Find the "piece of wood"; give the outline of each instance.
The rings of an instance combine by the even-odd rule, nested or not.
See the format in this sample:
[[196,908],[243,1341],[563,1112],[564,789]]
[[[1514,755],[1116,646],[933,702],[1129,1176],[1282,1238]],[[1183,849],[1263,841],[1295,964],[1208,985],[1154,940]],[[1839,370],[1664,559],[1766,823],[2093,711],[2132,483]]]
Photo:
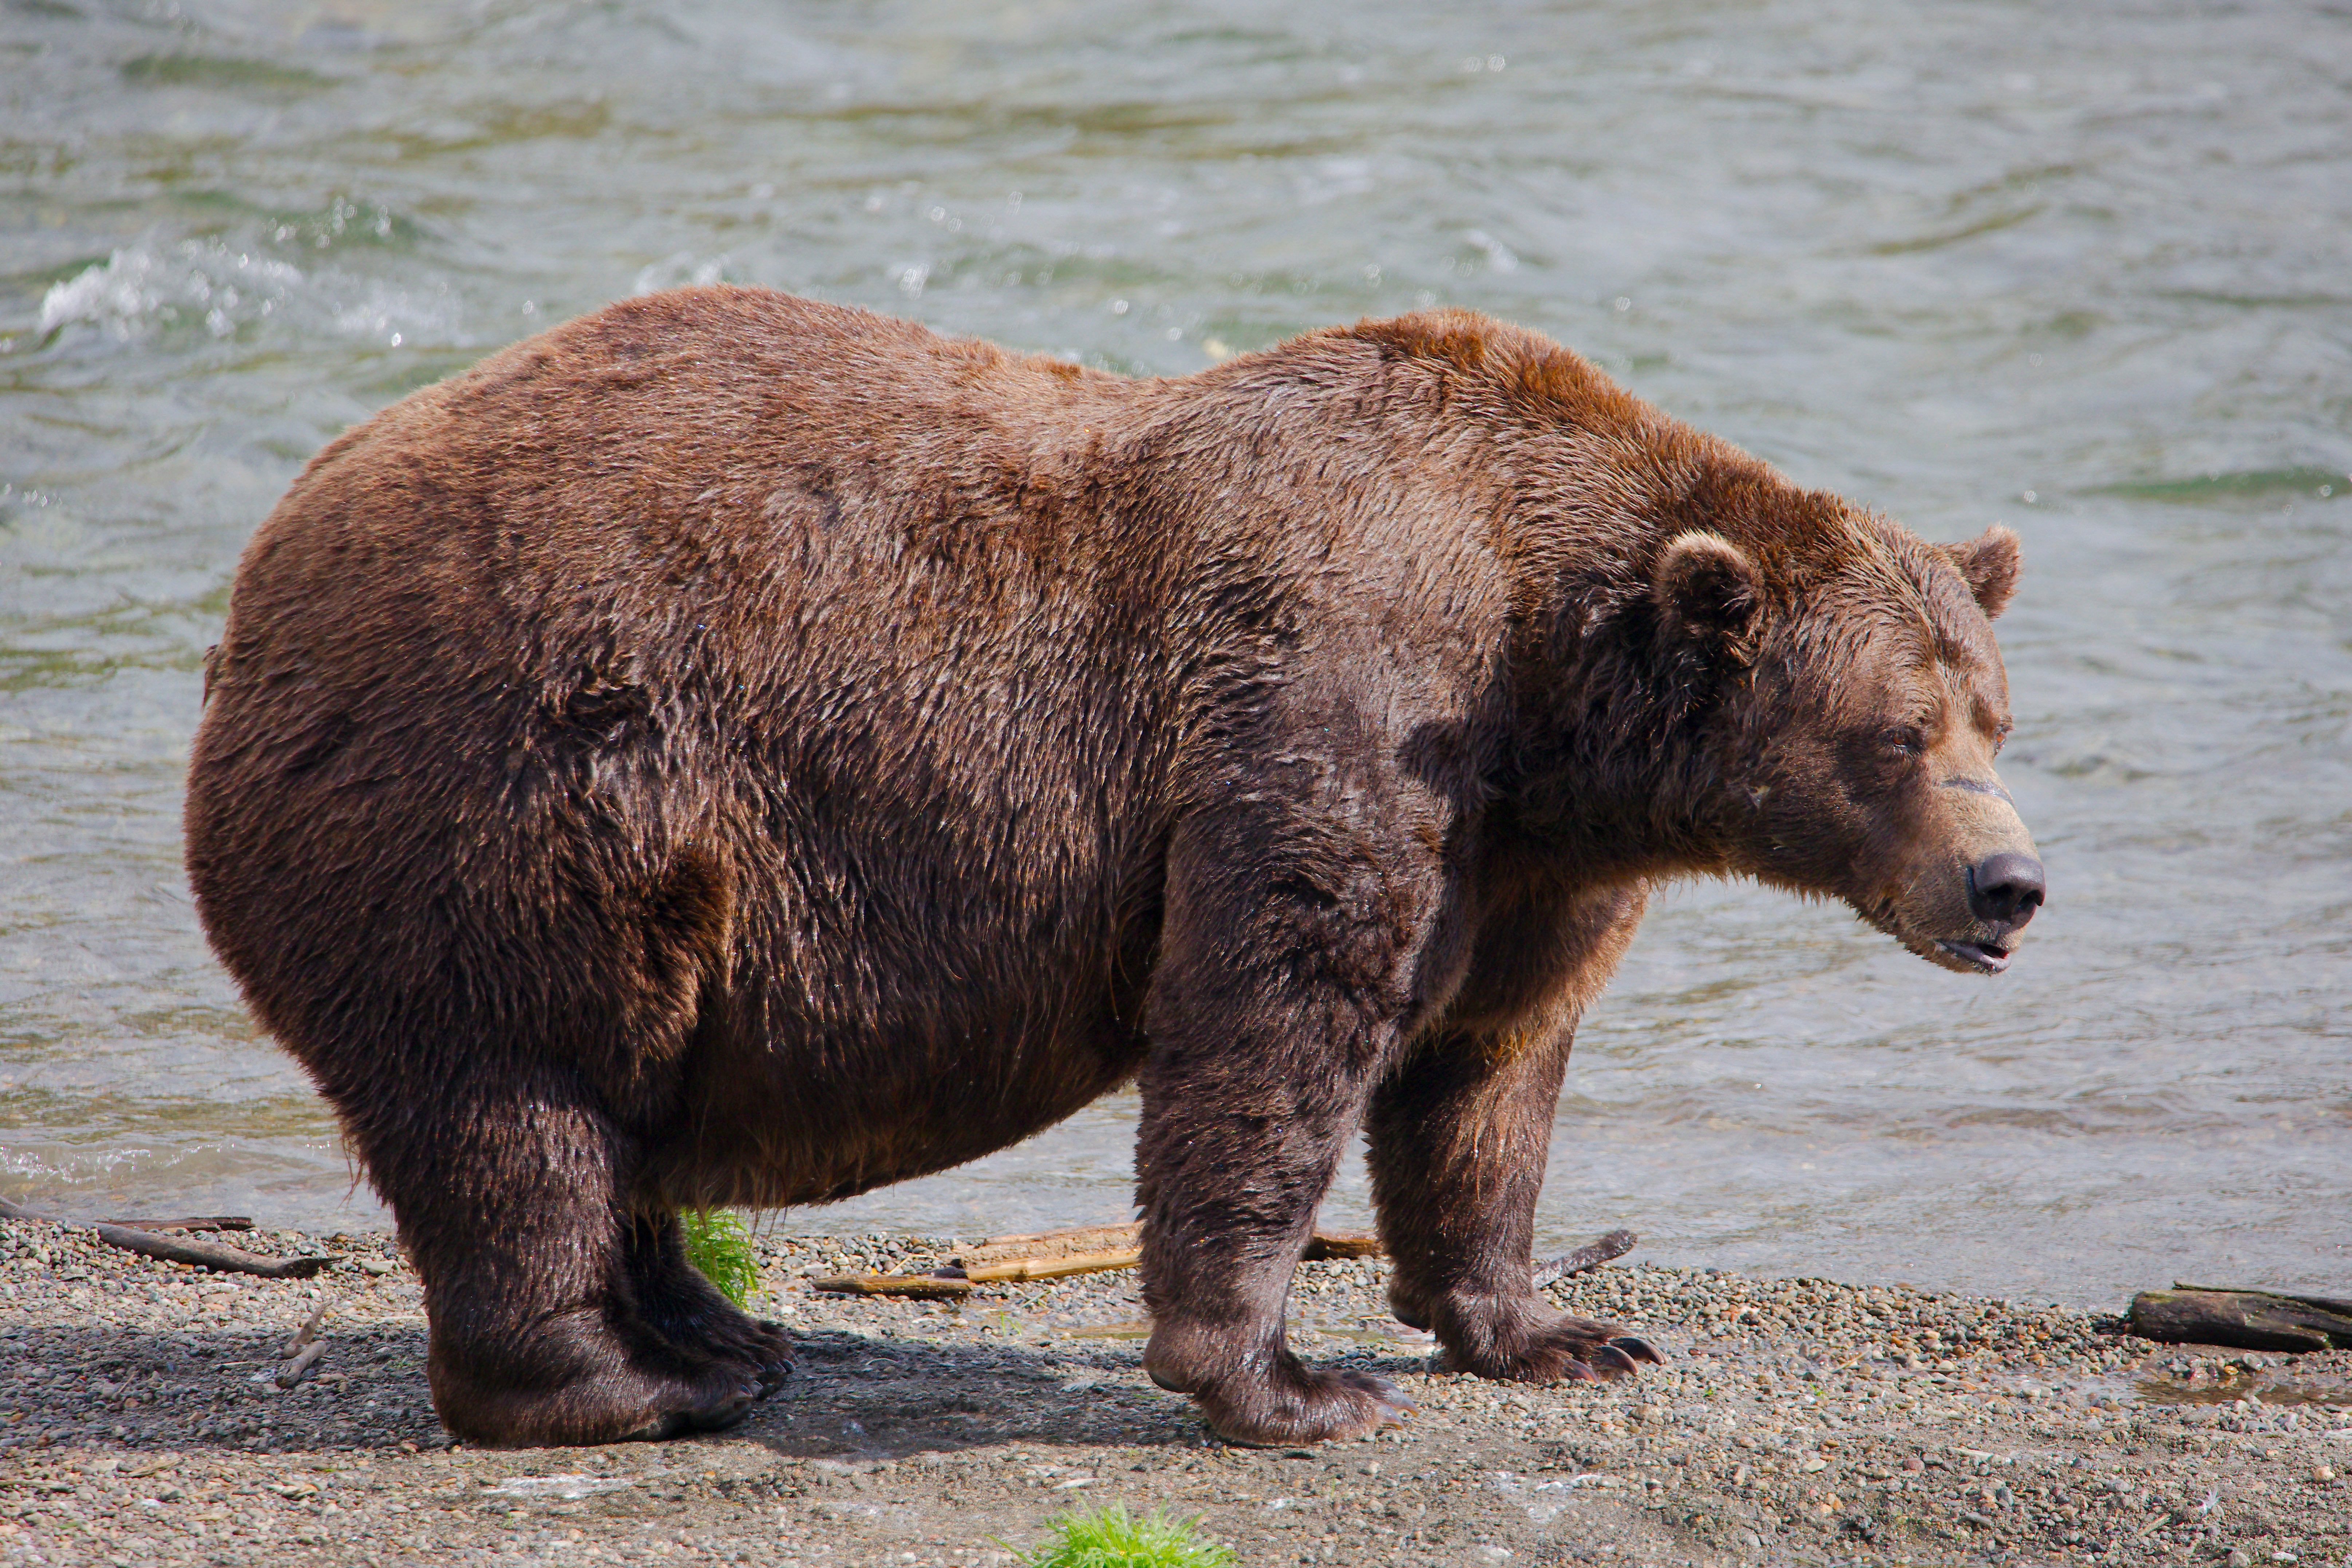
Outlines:
[[310,1256],[283,1258],[268,1258],[222,1244],[166,1237],[128,1227],[101,1224],[91,1226],[101,1243],[155,1258],[222,1271],[242,1272],[272,1279],[310,1279],[341,1259],[333,1256]]
[[341,1260],[335,1255],[272,1258],[218,1243],[170,1237],[140,1228],[110,1222],[83,1221],[40,1214],[0,1198],[0,1218],[25,1221],[38,1221],[93,1231],[100,1243],[147,1257],[223,1271],[243,1272],[273,1279],[308,1279]]
[[1591,1269],[1629,1252],[1637,1243],[1639,1237],[1631,1230],[1620,1228],[1607,1233],[1593,1241],[1536,1268],[1532,1277],[1533,1287],[1539,1289],[1559,1279]]
[[969,1270],[1013,1260],[1036,1259],[1139,1248],[1141,1229],[1139,1223],[1087,1227],[1056,1232],[992,1237],[959,1250],[950,1260]]
[[2240,1288],[2203,1286],[2176,1281],[2173,1290],[2209,1293],[2269,1295],[2328,1312],[2352,1316],[2352,1300],[2286,1293],[2249,1290]]
[[325,1341],[313,1341],[287,1361],[276,1371],[273,1380],[280,1390],[291,1389],[306,1379],[315,1368],[327,1348]]
[[[950,1261],[972,1278],[1037,1279],[1053,1277],[1038,1272],[998,1277],[981,1272],[1006,1263],[1037,1263],[1055,1258],[1140,1253],[1141,1226],[1131,1224],[1087,1227],[1066,1231],[994,1237],[959,1250]],[[1316,1231],[1302,1255],[1309,1261],[1382,1256],[1382,1249],[1377,1236],[1357,1232]],[[1092,1265],[1097,1268],[1131,1267],[1132,1263]]]
[[2173,1290],[2140,1292],[2131,1303],[2130,1331],[2143,1338],[2171,1343],[2206,1343],[2250,1349],[2298,1352],[2352,1347],[2352,1300],[2177,1285]]
[[154,1232],[174,1231],[194,1232],[247,1231],[256,1228],[252,1216],[233,1215],[201,1215],[163,1219],[119,1218],[95,1222]]
[[933,1274],[920,1275],[866,1274],[817,1277],[811,1279],[812,1288],[821,1293],[939,1300],[958,1300],[969,1295],[973,1288],[971,1280]]
[[1024,1282],[1132,1268],[1139,1264],[1141,1257],[1139,1247],[1090,1253],[1069,1254],[1056,1257],[1014,1258],[974,1268],[966,1266],[962,1275],[972,1284]]
[[303,1323],[280,1349],[279,1355],[281,1360],[291,1361],[316,1341],[327,1310],[327,1303],[322,1300]]
[[[1140,1226],[1129,1225],[993,1238],[961,1250],[950,1261],[931,1272],[919,1274],[863,1274],[813,1278],[812,1288],[826,1293],[928,1299],[960,1299],[978,1285],[1027,1282],[1133,1268],[1140,1264]],[[1309,1260],[1381,1256],[1379,1238],[1361,1233],[1318,1232],[1303,1254]]]

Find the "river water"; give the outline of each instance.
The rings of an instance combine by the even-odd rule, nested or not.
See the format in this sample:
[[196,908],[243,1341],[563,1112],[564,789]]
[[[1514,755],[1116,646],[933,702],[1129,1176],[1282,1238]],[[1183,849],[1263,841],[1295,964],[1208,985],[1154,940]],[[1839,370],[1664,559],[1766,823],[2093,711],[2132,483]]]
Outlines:
[[[70,1212],[238,1209],[332,1229],[377,1218],[307,1084],[250,1026],[199,936],[178,866],[176,815],[200,677],[240,545],[308,455],[350,422],[521,335],[629,292],[714,278],[792,289],[1136,374],[1177,374],[1323,323],[1449,301],[1550,331],[1674,413],[1945,539],[2004,520],[2024,536],[2029,576],[2002,628],[2019,721],[2003,769],[2045,851],[2053,895],[2009,977],[1988,984],[1934,971],[1833,910],[1713,884],[1665,897],[1580,1040],[1559,1120],[1540,1234],[1560,1247],[1626,1224],[1654,1258],[2095,1303],[2178,1279],[2352,1291],[2352,22],[2324,5],[1773,3],[1493,6],[605,0],[16,0],[0,13],[0,1194]],[[782,1221],[799,1227],[976,1233],[1118,1218],[1128,1211],[1131,1097],[972,1168]],[[1360,1170],[1349,1171],[1326,1217],[1366,1218]]]

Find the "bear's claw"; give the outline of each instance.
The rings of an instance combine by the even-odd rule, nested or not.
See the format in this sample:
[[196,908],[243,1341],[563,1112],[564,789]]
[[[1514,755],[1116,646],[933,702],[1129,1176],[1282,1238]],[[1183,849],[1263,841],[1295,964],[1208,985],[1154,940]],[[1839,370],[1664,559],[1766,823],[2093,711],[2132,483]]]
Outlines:
[[765,1394],[758,1383],[743,1384],[735,1394],[693,1409],[664,1413],[620,1440],[658,1442],[702,1432],[716,1432],[733,1426],[745,1418],[754,1402]]
[[1591,1354],[1591,1363],[1603,1379],[1612,1379],[1633,1374],[1638,1371],[1633,1358],[1613,1342],[1601,1344]]

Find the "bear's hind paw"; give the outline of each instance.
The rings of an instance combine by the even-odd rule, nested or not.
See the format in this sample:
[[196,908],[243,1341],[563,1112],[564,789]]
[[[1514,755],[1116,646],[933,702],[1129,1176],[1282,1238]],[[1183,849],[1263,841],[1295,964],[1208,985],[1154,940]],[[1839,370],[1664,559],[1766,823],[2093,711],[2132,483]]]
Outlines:
[[1312,1369],[1294,1363],[1268,1383],[1238,1391],[1195,1394],[1212,1428],[1228,1441],[1243,1447],[1286,1447],[1328,1440],[1362,1438],[1404,1424],[1418,1407],[1390,1381],[1368,1373]]

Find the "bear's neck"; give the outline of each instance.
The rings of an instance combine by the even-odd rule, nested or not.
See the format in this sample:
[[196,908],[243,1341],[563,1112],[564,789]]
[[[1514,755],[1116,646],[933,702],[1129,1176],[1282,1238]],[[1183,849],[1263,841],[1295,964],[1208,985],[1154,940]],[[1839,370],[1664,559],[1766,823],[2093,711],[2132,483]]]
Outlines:
[[1609,580],[1574,583],[1515,670],[1515,733],[1506,776],[1496,781],[1504,819],[1533,852],[1557,858],[1564,871],[1600,880],[1722,873],[1743,795],[1708,752],[1707,724],[1744,673],[1726,658],[1707,658],[1661,637],[1647,595]]

